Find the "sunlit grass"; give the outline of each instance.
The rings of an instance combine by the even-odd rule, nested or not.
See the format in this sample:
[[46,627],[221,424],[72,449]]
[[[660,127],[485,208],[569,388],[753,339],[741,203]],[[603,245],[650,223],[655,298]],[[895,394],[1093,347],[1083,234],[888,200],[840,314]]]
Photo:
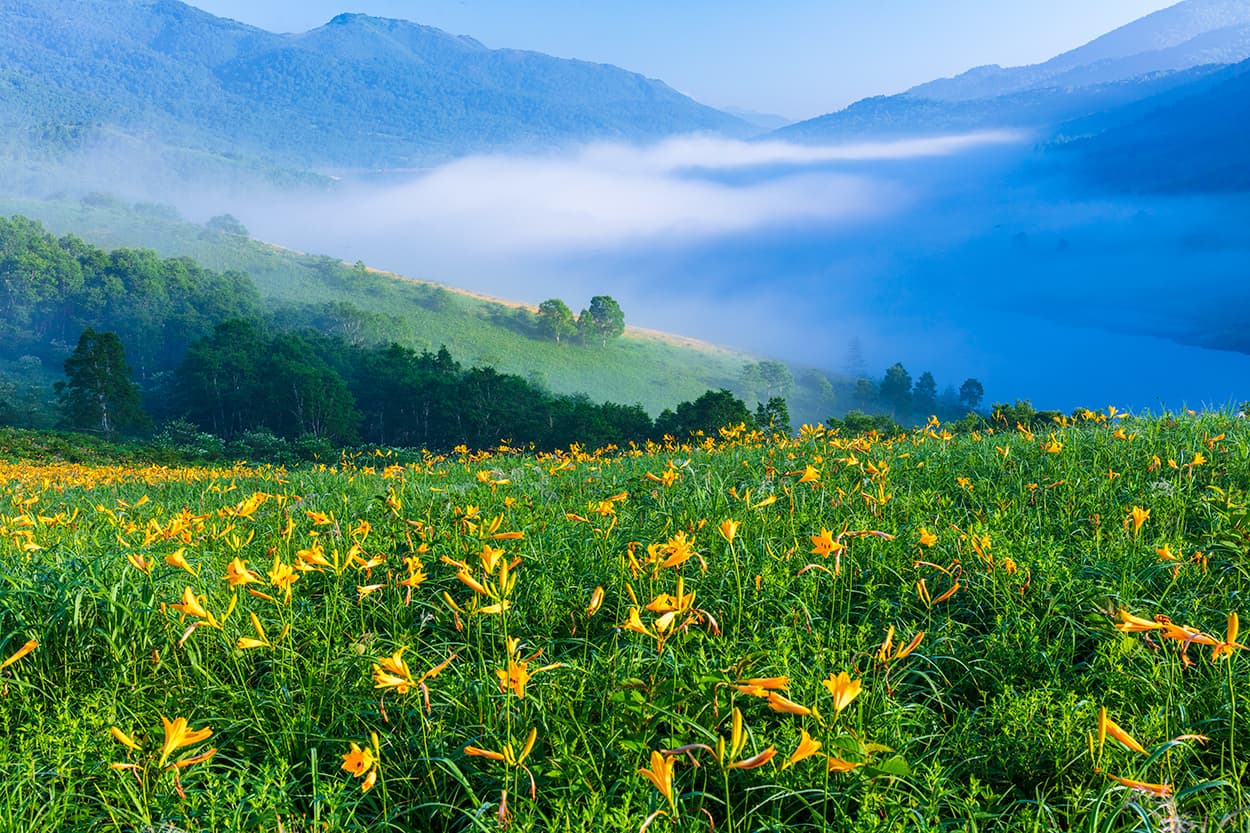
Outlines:
[[427,829],[1008,830],[1246,829],[1247,665],[1235,614],[1250,584],[1250,433],[1242,420],[1218,414],[1143,419],[1090,413],[1042,432],[1013,427],[954,437],[935,424],[900,438],[840,438],[815,429],[793,440],[730,431],[693,445],[540,456],[505,449],[404,462],[387,450],[312,469],[85,466],[10,459],[0,474],[0,829],[358,830]]

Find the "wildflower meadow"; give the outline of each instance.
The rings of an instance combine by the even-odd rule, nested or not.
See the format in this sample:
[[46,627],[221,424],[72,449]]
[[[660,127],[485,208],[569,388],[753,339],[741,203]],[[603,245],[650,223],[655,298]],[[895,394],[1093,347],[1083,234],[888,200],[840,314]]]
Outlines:
[[844,436],[817,426],[791,437],[731,428],[689,442],[540,454],[509,446],[441,455],[379,449],[292,469],[247,463],[213,468],[6,459],[0,479],[0,830],[348,830],[1013,831],[1250,830],[1250,662],[1238,631],[1250,584],[1250,427],[1231,413],[1131,416],[1108,408],[1037,426],[996,424],[957,433],[936,422],[897,436]]

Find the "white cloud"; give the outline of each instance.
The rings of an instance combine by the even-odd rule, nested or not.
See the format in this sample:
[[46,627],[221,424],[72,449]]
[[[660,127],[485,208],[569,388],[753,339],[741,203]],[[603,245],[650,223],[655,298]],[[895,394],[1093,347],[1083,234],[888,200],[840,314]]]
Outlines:
[[[830,169],[832,163],[948,155],[982,144],[1011,141],[1013,134],[991,133],[956,137],[814,148],[779,142],[748,143],[709,137],[684,137],[645,147],[601,143],[561,155],[498,155],[471,157],[438,167],[403,184],[350,190],[333,208],[334,223],[346,224],[355,236],[401,236],[441,247],[461,246],[471,253],[552,253],[628,246],[643,242],[678,243],[796,223],[853,221],[882,217],[906,203],[906,192],[891,180]],[[745,182],[732,177],[749,167],[789,166]]]
[[803,145],[780,141],[744,142],[709,136],[679,137],[643,148],[616,144],[592,145],[581,156],[587,163],[605,166],[617,166],[632,170],[676,171],[684,169],[732,169],[772,165],[808,165],[838,162],[884,161],[953,155],[979,146],[1021,142],[1026,134],[1014,131],[983,131],[968,134],[888,141],[863,142],[835,145]]

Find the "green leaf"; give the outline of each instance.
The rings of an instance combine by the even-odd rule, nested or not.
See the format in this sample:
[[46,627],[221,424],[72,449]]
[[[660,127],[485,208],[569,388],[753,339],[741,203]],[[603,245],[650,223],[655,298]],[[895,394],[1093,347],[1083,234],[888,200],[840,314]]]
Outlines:
[[865,772],[871,777],[885,776],[894,777],[908,777],[911,773],[910,767],[902,756],[898,755],[872,765],[865,768]]

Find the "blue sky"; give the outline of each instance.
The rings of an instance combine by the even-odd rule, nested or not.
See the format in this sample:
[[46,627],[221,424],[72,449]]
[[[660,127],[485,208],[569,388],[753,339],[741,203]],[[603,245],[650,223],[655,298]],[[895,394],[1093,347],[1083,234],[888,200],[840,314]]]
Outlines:
[[305,31],[346,10],[407,19],[475,37],[489,46],[532,49],[560,56],[615,64],[663,80],[688,95],[718,107],[735,106],[799,119],[835,110],[861,97],[897,92],[915,84],[988,63],[1016,65],[1041,61],[1151,12],[1173,4],[1173,0],[893,0],[783,0],[769,4],[754,0],[632,0],[628,3],[593,0],[304,0],[194,0],[193,6],[273,31]]

